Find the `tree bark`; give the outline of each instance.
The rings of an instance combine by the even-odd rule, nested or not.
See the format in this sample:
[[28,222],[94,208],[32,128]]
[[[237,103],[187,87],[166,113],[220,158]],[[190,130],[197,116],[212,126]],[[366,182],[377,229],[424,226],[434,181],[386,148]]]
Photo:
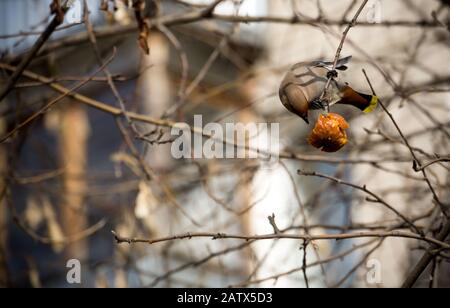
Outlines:
[[[8,272],[7,265],[7,258],[6,251],[8,231],[7,218],[7,213],[6,202],[4,202],[4,198],[6,194],[6,183],[4,173],[5,175],[7,171],[6,152],[5,146],[0,144],[0,288],[9,286]],[[5,133],[4,124],[5,126],[4,120],[0,117],[0,135],[3,135]]]
[[[86,228],[87,222],[84,205],[87,186],[85,176],[87,161],[87,143],[89,131],[89,126],[87,113],[83,106],[77,103],[70,103],[61,111],[60,132],[60,161],[64,171],[63,182],[64,192],[62,197],[63,201],[62,216],[62,225],[66,237],[70,237],[81,232]],[[67,245],[65,253],[68,258],[84,259],[87,255],[87,242],[84,240]]]

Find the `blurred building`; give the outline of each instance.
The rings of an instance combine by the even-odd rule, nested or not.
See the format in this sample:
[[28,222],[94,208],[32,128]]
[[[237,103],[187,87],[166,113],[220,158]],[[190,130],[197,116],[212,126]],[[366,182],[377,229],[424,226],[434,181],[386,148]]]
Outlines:
[[[297,169],[321,171],[328,174],[338,173],[341,177],[381,190],[405,185],[405,178],[392,175],[388,179],[363,165],[342,168],[329,164],[289,162],[264,168],[256,161],[176,161],[170,157],[170,144],[156,145],[141,143],[138,149],[160,178],[149,185],[134,172],[135,162],[124,154],[126,147],[112,116],[65,100],[33,125],[23,143],[13,144],[18,155],[1,164],[0,169],[10,169],[20,181],[13,185],[12,202],[17,212],[36,233],[59,239],[66,234],[76,234],[104,220],[106,226],[81,243],[66,245],[45,245],[31,238],[15,223],[7,224],[6,256],[13,286],[65,286],[66,261],[73,256],[82,259],[86,286],[228,286],[247,280],[256,280],[302,266],[302,243],[298,241],[263,241],[206,262],[205,256],[242,245],[242,241],[194,240],[150,246],[116,246],[110,230],[135,237],[154,237],[198,231],[261,234],[274,232],[266,217],[274,213],[279,227],[308,223],[315,224],[347,225],[352,222],[375,222],[392,216],[382,208],[369,202],[359,206],[361,197],[350,190],[319,192],[323,181],[297,176]],[[282,147],[315,154],[305,143],[308,128],[297,118],[286,113],[278,99],[278,86],[284,70],[296,62],[333,58],[343,27],[321,28],[302,25],[267,23],[241,24],[205,22],[173,27],[169,35],[163,31],[152,31],[149,38],[150,56],[146,57],[138,47],[136,30],[132,27],[133,12],[123,6],[111,17],[98,10],[100,1],[88,0],[92,20],[99,34],[110,26],[127,30],[116,35],[100,36],[98,45],[105,60],[116,46],[118,52],[108,68],[116,78],[116,84],[129,109],[159,118],[179,99],[177,91],[185,81],[187,87],[199,77],[209,60],[214,60],[187,100],[186,107],[177,116],[177,120],[192,123],[194,114],[203,114],[204,121],[235,122],[280,122]],[[387,69],[393,77],[407,85],[449,75],[450,52],[438,35],[413,28],[354,27],[341,54],[354,56],[350,69],[341,76],[359,89],[369,89],[360,69],[366,68],[380,97],[389,97],[394,92],[386,87],[382,71]],[[86,40],[60,48],[48,49],[34,61],[30,69],[48,76],[84,76],[93,72],[98,66],[91,44]],[[0,0],[0,37],[25,31],[41,32],[48,21],[50,1]],[[382,263],[382,286],[398,286],[417,256],[410,256],[410,249],[414,242],[403,239],[386,239],[380,249],[369,257]],[[290,17],[293,10],[315,18],[319,13],[316,1],[279,1],[245,0],[238,13],[244,16],[276,15]],[[22,105],[31,109],[54,97],[54,93],[41,86],[39,91],[32,87],[22,91],[20,97],[10,95],[0,117],[8,130],[27,117],[28,113],[17,119],[12,106]],[[338,259],[323,267],[317,266],[307,270],[311,286],[332,286],[347,273],[364,253],[359,251],[342,260]],[[392,2],[381,0],[381,18],[387,20],[399,17],[413,20],[426,12],[419,1]],[[380,121],[389,133],[396,136],[394,128],[379,114],[360,116],[341,109],[351,119],[352,139],[355,144],[367,137],[364,128],[370,128]],[[36,39],[35,34],[0,39],[0,50],[3,58],[14,62]],[[308,264],[320,260],[319,255],[331,255],[347,250],[359,240],[340,242],[319,242],[307,250]],[[401,212],[411,216],[422,212],[426,203],[418,194],[407,197],[397,195],[388,199]],[[106,82],[94,81],[78,91],[113,106],[119,106]],[[393,114],[405,133],[414,132],[417,126],[410,109],[397,107],[400,102],[394,102]],[[265,282],[261,286],[304,287],[304,279],[300,272]],[[57,32],[52,38],[51,44],[86,31],[82,23]],[[335,16],[334,12],[345,12],[351,0],[323,4],[324,16]],[[417,55],[424,67],[409,70],[407,62],[417,43],[426,38],[429,43],[420,46]],[[363,267],[344,282],[343,286],[378,286],[367,284]],[[188,73],[184,81],[180,52],[169,38],[172,34],[180,44],[189,62]],[[448,94],[436,93],[417,98],[423,105],[439,100],[450,101]],[[183,211],[167,200],[163,183],[169,183]],[[436,140],[428,140],[424,137],[414,138],[414,145],[434,149]],[[175,1],[164,1],[163,12],[174,12],[185,7]],[[229,2],[217,8],[218,13],[233,14],[238,7]],[[448,113],[439,112],[439,105],[433,113],[439,121],[448,122]],[[339,154],[352,159],[362,154],[351,150]],[[372,59],[383,60],[384,66],[380,69],[371,64]],[[152,132],[156,127],[140,124],[139,129]],[[47,175],[44,181],[33,181],[33,175]],[[68,13],[69,18],[79,18],[75,8]],[[374,15],[366,10],[360,19],[366,19]],[[437,178],[445,180],[446,173],[438,171]],[[406,154],[405,148],[400,145],[394,150]],[[74,81],[60,81],[68,87]]]

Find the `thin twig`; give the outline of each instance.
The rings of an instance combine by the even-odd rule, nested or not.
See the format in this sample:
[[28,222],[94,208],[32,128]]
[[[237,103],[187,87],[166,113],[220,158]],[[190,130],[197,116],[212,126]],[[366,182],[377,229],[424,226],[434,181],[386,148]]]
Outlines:
[[277,234],[253,235],[236,235],[223,233],[207,232],[202,232],[188,233],[154,239],[132,238],[123,237],[112,231],[115,239],[118,244],[124,243],[133,244],[138,243],[153,244],[170,241],[177,240],[197,238],[209,238],[213,240],[231,239],[235,239],[247,241],[256,240],[267,240],[282,239],[305,240],[311,241],[320,240],[341,240],[359,238],[375,237],[380,238],[394,237],[401,238],[408,238],[430,243],[437,245],[443,249],[450,249],[450,244],[444,242],[430,237],[422,236],[409,232],[395,230],[393,231],[378,231],[358,232],[343,234],[304,235],[292,234]]
[[307,250],[309,242],[308,240],[304,240],[303,242],[302,249],[303,253],[302,268],[303,277],[305,282],[306,288],[309,288],[309,281],[308,279],[306,269],[307,271]]
[[16,69],[10,77],[5,85],[0,92],[0,104],[4,99],[14,87],[14,86],[19,79],[23,72],[28,66],[45,43],[56,29],[63,21],[64,15],[66,11],[65,7],[59,9],[60,12],[62,12],[62,17],[59,13],[55,12],[55,16],[33,46],[26,56],[22,60]]
[[96,70],[89,77],[82,81],[77,84],[46,104],[45,106],[15,127],[15,128],[4,136],[0,138],[0,144],[4,142],[24,127],[28,125],[35,120],[41,116],[52,107],[57,103],[67,97],[70,97],[74,92],[82,87],[91,81],[94,76],[98,74],[102,70],[113,60],[116,54],[115,48],[112,55],[105,61],[103,65]]
[[337,178],[323,174],[315,172],[306,172],[299,170],[298,173],[300,175],[309,176],[313,176],[322,178],[330,180],[338,184],[351,187],[361,191],[369,195],[374,198],[375,202],[377,202],[381,204],[394,213],[409,225],[413,230],[419,234],[423,234],[422,230],[419,229],[411,220],[407,218],[392,206],[388,204],[385,200],[370,190],[368,189],[366,185],[362,186],[347,182]]
[[[448,217],[447,210],[448,206],[441,202],[439,197],[430,180],[426,172],[426,169],[422,167],[421,163],[410,144],[408,140],[403,133],[391,112],[388,110],[381,100],[377,101],[384,111],[388,116],[396,128],[400,136],[409,150],[413,159],[413,170],[417,170],[422,172],[424,179],[428,186],[433,196],[434,200],[440,208],[444,216]],[[374,95],[377,95],[374,88],[365,70],[362,70],[371,89]]]
[[[348,34],[351,28],[355,26],[358,18],[366,4],[367,4],[368,0],[364,0],[363,2],[355,14],[351,21],[347,26],[342,35],[342,37],[339,45],[336,52],[332,67],[328,75],[328,78],[326,83],[322,94],[321,97],[322,100],[326,98],[327,97],[327,93],[332,81],[335,77],[337,77],[336,67],[340,57],[342,49]],[[328,113],[329,107],[328,100],[325,100],[326,104],[325,105]]]
[[268,218],[269,222],[272,227],[274,231],[274,234],[280,234],[281,232],[276,223],[275,218],[275,214],[270,215],[272,216],[268,216]]

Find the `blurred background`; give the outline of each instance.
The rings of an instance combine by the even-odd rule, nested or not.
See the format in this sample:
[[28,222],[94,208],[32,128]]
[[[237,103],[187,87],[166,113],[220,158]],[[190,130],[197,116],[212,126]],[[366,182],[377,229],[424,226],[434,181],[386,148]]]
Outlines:
[[[286,232],[311,235],[407,229],[398,216],[360,191],[322,178],[298,176],[297,169],[323,173],[370,189],[432,237],[438,232],[444,217],[433,196],[449,204],[449,169],[445,161],[428,166],[427,178],[413,170],[410,149],[424,162],[449,155],[450,66],[449,31],[449,4],[445,1],[376,0],[367,3],[345,42],[341,56],[354,56],[347,70],[338,77],[364,93],[372,92],[361,70],[365,68],[373,86],[409,142],[408,148],[383,108],[367,115],[342,106],[331,108],[350,122],[348,146],[333,155],[315,149],[305,141],[312,128],[283,108],[278,97],[278,86],[289,67],[300,61],[333,60],[343,32],[363,1],[297,0],[223,0],[213,12],[190,22],[185,19],[207,9],[214,1],[146,0],[139,14],[150,28],[145,38],[149,54],[138,40],[143,31],[132,1],[75,0],[63,21],[26,69],[50,80],[22,77],[13,90],[0,104],[0,135],[7,134],[61,94],[48,85],[56,83],[70,89],[95,73],[95,77],[74,92],[118,108],[148,116],[193,124],[194,115],[203,115],[203,123],[280,123],[280,146],[282,153],[292,153],[292,159],[282,158],[275,162],[262,159],[173,159],[170,129],[111,115],[67,96],[0,144],[0,286],[25,287],[306,287],[323,287],[398,287],[428,247],[425,243],[403,238],[364,238],[306,243],[300,240],[282,239],[258,241],[200,238],[169,241],[153,244],[117,244],[111,230],[124,237],[153,239],[189,232],[208,232],[252,235],[273,233],[274,229],[267,217],[274,214],[277,226]],[[22,0],[0,0],[0,63],[17,66],[50,22],[50,1]],[[416,286],[450,287],[449,256],[443,253],[435,258]],[[73,286],[66,281],[68,259],[81,260],[82,282]],[[0,66],[1,88],[12,72]],[[378,280],[367,279],[374,265]],[[103,61],[108,71],[98,71]],[[303,272],[305,253],[307,269]]]

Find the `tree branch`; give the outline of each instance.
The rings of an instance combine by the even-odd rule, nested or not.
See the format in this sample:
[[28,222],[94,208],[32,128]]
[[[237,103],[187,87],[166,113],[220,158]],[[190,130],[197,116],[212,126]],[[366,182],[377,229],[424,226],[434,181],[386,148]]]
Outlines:
[[0,92],[0,103],[9,93],[14,87],[14,86],[24,71],[28,66],[34,58],[45,43],[56,29],[63,21],[66,10],[65,8],[58,8],[58,12],[55,11],[55,16],[47,27],[42,33],[31,49],[18,66],[17,68],[9,78],[6,84]]
[[299,175],[309,176],[313,176],[327,179],[332,181],[338,184],[351,187],[366,193],[374,198],[374,201],[380,203],[394,213],[404,221],[415,231],[419,234],[423,234],[422,230],[419,229],[411,220],[407,218],[397,210],[376,194],[372,191],[368,190],[366,186],[361,186],[351,183],[344,181],[340,179],[323,174],[315,172],[306,172],[298,170]]
[[[430,262],[435,258],[437,254],[432,251],[438,248],[434,245],[428,250],[426,251],[420,260],[407,277],[404,282],[402,286],[404,288],[411,288],[416,282],[422,273],[427,267]],[[450,219],[448,219],[446,223],[442,229],[439,233],[436,238],[439,241],[444,241],[450,234]]]
[[434,244],[443,249],[450,250],[450,244],[444,242],[433,238],[418,235],[414,233],[396,230],[392,231],[381,231],[359,232],[343,234],[304,235],[292,234],[282,234],[248,235],[235,235],[222,233],[206,232],[188,233],[153,239],[131,238],[123,237],[119,235],[114,231],[111,231],[118,245],[124,243],[133,244],[138,243],[153,244],[177,240],[197,238],[209,238],[213,240],[226,239],[234,239],[248,241],[259,240],[287,239],[313,241],[316,240],[339,240],[359,238],[385,238],[389,237],[406,238],[414,239]]

